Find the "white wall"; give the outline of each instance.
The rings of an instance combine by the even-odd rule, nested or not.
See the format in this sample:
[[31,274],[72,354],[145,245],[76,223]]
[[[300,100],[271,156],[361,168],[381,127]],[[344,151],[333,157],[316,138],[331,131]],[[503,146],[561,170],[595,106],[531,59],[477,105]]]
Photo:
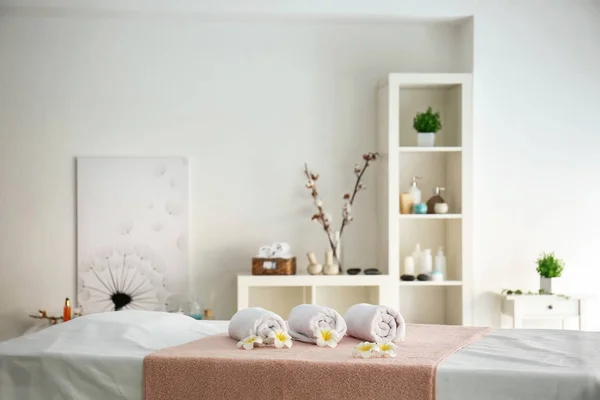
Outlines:
[[[529,0],[516,2],[483,1],[476,14],[474,60],[475,86],[475,233],[477,297],[476,320],[482,324],[496,323],[497,300],[488,292],[506,288],[536,289],[540,283],[533,264],[541,251],[554,251],[567,262],[567,267],[555,290],[564,293],[588,293],[600,296],[600,261],[597,255],[600,239],[600,213],[596,199],[600,197],[600,157],[600,131],[596,117],[600,109],[600,3],[594,0],[558,1]],[[588,328],[600,329],[600,309],[596,306]]]
[[[381,18],[474,16],[475,132],[475,200],[476,324],[497,324],[498,301],[491,293],[506,287],[533,289],[538,284],[533,263],[540,251],[554,250],[569,263],[558,290],[600,294],[596,250],[600,237],[597,204],[600,160],[594,153],[600,144],[595,116],[600,105],[600,8],[595,0],[458,1],[286,1],[262,0],[251,3],[239,1],[184,1],[168,2],[129,0],[114,4],[90,0],[90,10],[71,11],[67,18],[52,5],[82,6],[80,1],[44,1],[45,9],[0,10],[0,304],[0,336],[12,336],[27,322],[22,315],[32,309],[58,304],[74,290],[74,156],[81,154],[190,154],[194,159],[194,272],[204,288],[217,287],[217,316],[227,317],[234,308],[234,273],[249,268],[248,256],[260,243],[285,238],[299,242],[299,251],[320,245],[320,233],[303,218],[309,205],[299,185],[298,168],[305,159],[333,181],[329,193],[340,193],[351,177],[340,172],[374,141],[365,134],[374,129],[369,91],[375,77],[390,71],[435,70],[452,58],[443,48],[411,47],[429,33],[441,43],[457,32],[426,31],[396,24],[339,25],[290,22],[248,22],[247,14],[269,14],[278,16],[338,16]],[[362,242],[356,232],[374,229],[370,221],[357,222],[349,241]],[[247,15],[242,20],[221,24],[213,12]],[[367,193],[357,212],[367,216],[373,193]],[[37,0],[2,0],[1,4],[32,6]],[[368,263],[372,253],[356,251],[357,262]],[[593,319],[589,327],[600,329],[600,318]],[[466,67],[461,62],[445,67],[458,70]],[[119,7],[119,14],[97,10]],[[372,239],[365,240],[364,249],[372,248]]]
[[[6,336],[13,335],[28,322],[26,314],[40,307],[59,308],[66,296],[75,296],[75,224],[74,157],[81,155],[185,155],[190,157],[192,194],[191,269],[195,289],[207,300],[215,291],[215,314],[226,319],[235,311],[235,273],[250,271],[251,259],[261,245],[284,240],[291,244],[299,257],[299,268],[305,268],[305,252],[315,250],[321,259],[326,242],[325,234],[310,219],[312,207],[302,173],[304,161],[321,173],[324,201],[337,220],[341,209],[341,196],[353,187],[353,168],[364,152],[375,150],[375,98],[377,81],[391,71],[461,71],[462,61],[453,56],[459,34],[455,25],[317,21],[291,21],[236,19],[204,20],[196,16],[9,9],[0,21],[0,76],[3,80],[0,107],[1,156],[0,191],[3,205],[0,223],[2,280],[0,315],[6,320],[19,322],[2,326]],[[356,223],[345,232],[346,256],[361,266],[372,265],[375,258],[374,213],[374,190],[362,193],[356,204]]]

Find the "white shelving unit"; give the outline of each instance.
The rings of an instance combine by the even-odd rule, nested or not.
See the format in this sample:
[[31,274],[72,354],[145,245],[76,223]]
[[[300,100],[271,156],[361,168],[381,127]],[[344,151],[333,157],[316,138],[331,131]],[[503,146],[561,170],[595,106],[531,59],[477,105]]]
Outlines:
[[[367,275],[312,276],[308,275],[278,276],[254,276],[247,274],[237,275],[238,309],[253,306],[266,307],[286,318],[292,308],[298,304],[307,303],[327,305],[343,314],[350,306],[360,301],[397,307],[408,322],[421,323],[471,325],[473,317],[471,271],[472,267],[472,132],[472,94],[470,74],[394,74],[389,76],[379,89],[378,114],[378,150],[382,157],[372,168],[376,171],[378,191],[378,231],[377,267],[384,275],[371,276]],[[444,281],[406,282],[400,280],[403,259],[412,252],[417,242],[424,248],[431,248],[434,255],[439,245],[444,248],[447,260],[447,275]],[[449,214],[403,215],[399,213],[399,194],[408,189],[412,175],[423,177],[419,184],[426,202],[435,186],[446,187],[443,197],[449,205]],[[441,113],[443,128],[436,136],[436,148],[416,147],[417,139],[411,123],[417,111],[424,111],[429,106]]]
[[[472,79],[470,74],[390,74],[379,90],[379,105],[378,150],[383,156],[383,164],[379,176],[379,225],[382,230],[381,235],[380,262],[387,262],[390,277],[398,282],[397,298],[393,299],[408,322],[446,324],[471,325],[473,318],[471,272],[472,268],[472,110]],[[400,281],[405,257],[411,255],[418,242],[422,249],[430,248],[434,257],[439,247],[443,248],[447,259],[446,280],[441,282]],[[447,189],[441,194],[449,205],[449,213],[443,215],[429,214],[423,215],[399,214],[399,195],[409,189],[412,176],[423,177],[418,183],[425,203],[433,194],[433,189],[439,186]],[[412,126],[413,119],[417,112],[425,111],[429,106],[440,112],[443,128],[436,136],[436,147],[416,147],[417,135]]]
[[388,275],[339,275],[333,276],[317,275],[261,276],[259,275],[242,274],[237,277],[238,299],[237,310],[253,306],[265,307],[286,318],[292,308],[299,304],[317,304],[326,305],[335,309],[343,315],[350,306],[360,302],[365,302],[373,304],[383,304],[395,307],[393,302],[395,298],[394,293],[398,288]]

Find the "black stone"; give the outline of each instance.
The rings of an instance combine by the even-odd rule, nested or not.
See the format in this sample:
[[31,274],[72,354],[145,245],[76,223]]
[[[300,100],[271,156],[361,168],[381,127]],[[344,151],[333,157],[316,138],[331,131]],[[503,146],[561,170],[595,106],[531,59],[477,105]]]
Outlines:
[[380,275],[381,273],[378,269],[374,268],[368,268],[370,269],[366,269],[364,272],[365,275]]
[[401,275],[400,279],[403,281],[413,281],[415,280],[415,276],[413,275]]
[[356,275],[360,273],[361,271],[361,269],[359,268],[350,268],[352,269],[348,269],[347,272],[348,275]]
[[417,277],[418,280],[421,281],[429,281],[431,279],[429,275],[425,274],[419,274]]

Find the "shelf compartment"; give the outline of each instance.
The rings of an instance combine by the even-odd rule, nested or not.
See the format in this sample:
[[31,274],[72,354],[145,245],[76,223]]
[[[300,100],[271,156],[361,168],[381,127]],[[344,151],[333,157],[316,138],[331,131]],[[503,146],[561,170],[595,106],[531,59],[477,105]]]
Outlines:
[[402,220],[408,219],[409,220],[439,220],[458,219],[462,219],[462,214],[399,214],[399,218]]
[[399,153],[424,153],[447,152],[462,152],[462,147],[456,146],[449,146],[431,147],[427,147],[399,146]]
[[329,307],[335,310],[343,316],[350,306],[360,303],[379,304],[379,286],[341,287],[329,287],[317,286],[316,289],[315,304]]
[[401,286],[399,295],[400,299],[399,310],[407,323],[424,324],[462,325],[462,286],[427,286],[421,287],[409,286],[405,287]]
[[451,286],[462,286],[462,281],[451,280],[441,281],[420,281],[414,280],[416,281],[400,281],[399,284],[400,286],[417,287],[430,287]]
[[[433,265],[435,265],[435,256],[439,247],[443,248],[446,259],[446,273],[444,277],[446,281],[462,281],[462,219],[430,219],[422,220],[408,219],[400,221],[399,227],[399,250],[400,274],[404,274],[404,261],[406,256],[411,256],[416,244],[419,243],[422,251],[429,248],[431,250],[433,261]],[[428,282],[430,287],[434,283],[439,282]],[[419,269],[414,272],[419,275]],[[419,285],[415,283],[411,285]]]
[[[441,194],[449,206],[449,214],[461,214],[462,210],[462,152],[417,152],[413,153],[401,153],[399,156],[399,171],[400,193],[408,191],[414,175],[423,178],[417,181],[422,193],[422,202],[426,203],[433,194],[434,187],[444,187],[445,189]],[[399,198],[398,200],[398,212],[399,210]]]
[[352,287],[361,286],[374,286],[383,284],[391,278],[387,275],[310,275],[306,274],[286,275],[262,275],[240,274],[238,277],[238,283],[250,287],[287,287],[310,286],[348,286]]
[[249,296],[248,300],[249,307],[260,307],[267,308],[286,319],[292,309],[299,304],[310,303],[313,296],[313,288],[309,286],[284,287],[271,286],[267,287],[249,287],[248,292]]
[[448,85],[416,88],[414,87],[399,87],[399,144],[403,147],[409,147],[416,146],[417,142],[417,133],[413,127],[413,122],[414,118],[418,112],[425,112],[430,105],[433,111],[440,113],[442,128],[436,135],[435,142],[435,146],[446,146],[459,147],[463,144],[461,142],[462,130],[462,85]]

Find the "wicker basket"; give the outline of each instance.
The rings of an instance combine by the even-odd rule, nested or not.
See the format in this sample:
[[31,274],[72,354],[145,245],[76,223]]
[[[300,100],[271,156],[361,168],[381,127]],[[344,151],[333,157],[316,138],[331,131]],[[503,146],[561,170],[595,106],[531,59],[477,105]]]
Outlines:
[[252,275],[296,275],[296,260],[295,256],[290,258],[252,258]]

